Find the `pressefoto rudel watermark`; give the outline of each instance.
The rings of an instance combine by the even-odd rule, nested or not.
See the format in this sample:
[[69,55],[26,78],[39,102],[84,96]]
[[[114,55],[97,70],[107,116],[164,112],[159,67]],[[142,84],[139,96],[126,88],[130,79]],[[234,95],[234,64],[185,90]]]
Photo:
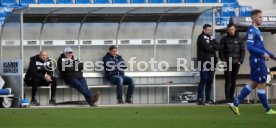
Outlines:
[[[69,67],[74,67],[75,71],[79,71],[79,65],[82,64],[83,66],[83,70],[86,72],[91,72],[95,71],[97,72],[104,71],[105,67],[107,71],[121,70],[122,71],[136,71],[140,72],[147,71],[168,71],[170,67],[170,63],[166,61],[157,61],[153,58],[152,58],[148,61],[137,61],[137,57],[132,57],[127,61],[123,61],[116,63],[113,61],[108,61],[104,67],[104,62],[102,61],[95,61],[97,62],[89,61],[81,61],[64,59],[62,62],[62,71],[64,71]],[[225,71],[227,70],[232,71],[232,60],[231,56],[227,62],[221,61],[217,61],[219,62],[215,63],[215,59],[213,56],[210,61],[203,61],[205,62],[197,61],[189,61],[189,59],[183,58],[177,58],[176,61],[176,70],[179,71],[190,71],[194,72],[201,71]],[[49,59],[52,63],[52,67],[44,67],[48,70],[55,70],[57,67],[57,61],[51,58]]]

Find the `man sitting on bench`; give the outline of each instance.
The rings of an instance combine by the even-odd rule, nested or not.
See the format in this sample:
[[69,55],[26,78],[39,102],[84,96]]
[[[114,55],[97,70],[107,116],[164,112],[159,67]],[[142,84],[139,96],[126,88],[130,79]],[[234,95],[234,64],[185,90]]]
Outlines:
[[39,55],[36,55],[30,58],[29,66],[27,72],[25,76],[24,81],[26,85],[32,86],[32,94],[31,105],[35,106],[39,106],[41,104],[37,101],[36,97],[37,89],[39,86],[51,86],[51,98],[48,104],[55,105],[57,104],[55,99],[56,87],[57,86],[56,79],[53,75],[52,63],[49,59],[48,57],[48,53],[44,50],[41,50]]
[[79,91],[85,98],[87,103],[91,106],[96,106],[95,104],[98,100],[100,94],[97,91],[93,96],[89,89],[85,79],[84,80],[82,69],[83,71],[83,63],[82,63],[77,59],[73,56],[73,51],[70,47],[66,47],[64,50],[64,53],[61,54],[58,60],[58,69],[60,72],[60,74],[63,79],[65,83]]
[[117,95],[118,103],[120,104],[124,104],[123,98],[122,95],[122,88],[123,84],[127,84],[128,86],[126,97],[126,103],[128,103],[133,104],[132,97],[134,89],[134,83],[132,78],[128,76],[125,76],[124,73],[123,69],[126,69],[127,67],[122,57],[123,56],[118,55],[117,52],[118,50],[116,46],[110,46],[109,48],[109,52],[105,55],[103,59],[105,72],[105,77],[111,84],[116,85],[117,85]]

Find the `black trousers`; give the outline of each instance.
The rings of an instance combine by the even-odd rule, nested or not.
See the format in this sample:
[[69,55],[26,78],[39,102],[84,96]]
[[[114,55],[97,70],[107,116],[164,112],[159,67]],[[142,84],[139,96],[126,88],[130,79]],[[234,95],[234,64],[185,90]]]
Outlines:
[[57,85],[57,82],[55,77],[51,77],[51,79],[54,81],[48,82],[44,79],[37,77],[31,77],[33,78],[29,79],[29,82],[27,82],[25,81],[26,84],[30,86],[32,86],[32,100],[35,99],[37,92],[38,87],[41,86],[51,86],[51,99],[54,98],[55,98]]
[[[237,78],[240,66],[241,65],[237,63],[233,63],[232,66],[232,70],[231,72],[228,68],[224,73],[225,81],[225,96],[226,100],[233,100],[234,98],[235,88],[236,82],[236,78]],[[229,65],[228,66],[229,68]]]
[[204,96],[203,94],[205,89],[205,100],[205,101],[209,101],[210,99],[211,92],[213,84],[215,71],[200,71],[200,82],[198,86],[198,95],[197,100],[202,101],[204,100],[204,98],[203,100]]

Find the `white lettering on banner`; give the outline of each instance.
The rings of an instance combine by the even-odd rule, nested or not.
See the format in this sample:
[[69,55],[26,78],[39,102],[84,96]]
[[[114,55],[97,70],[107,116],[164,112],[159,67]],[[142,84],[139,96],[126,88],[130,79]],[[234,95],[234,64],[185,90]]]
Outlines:
[[19,72],[18,69],[19,71],[18,66],[18,62],[3,62],[3,73],[9,74],[12,73],[13,74],[14,73],[18,73]]
[[3,76],[9,76],[18,75],[22,75],[22,61],[19,59],[3,59],[1,60],[0,61],[0,74]]
[[267,22],[268,21],[268,17],[264,17],[262,18],[264,22]]
[[268,17],[269,21],[274,22],[276,22],[276,17]]
[[244,19],[248,22],[251,22],[252,21],[251,17],[247,17]]

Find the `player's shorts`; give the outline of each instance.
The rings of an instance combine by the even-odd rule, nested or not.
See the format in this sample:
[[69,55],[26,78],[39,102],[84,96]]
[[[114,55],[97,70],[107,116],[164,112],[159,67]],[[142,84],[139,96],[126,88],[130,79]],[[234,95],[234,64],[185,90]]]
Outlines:
[[265,64],[265,61],[259,60],[258,59],[258,58],[251,59],[250,57],[250,78],[251,80],[256,82],[257,83],[266,83],[267,79],[267,68]]

